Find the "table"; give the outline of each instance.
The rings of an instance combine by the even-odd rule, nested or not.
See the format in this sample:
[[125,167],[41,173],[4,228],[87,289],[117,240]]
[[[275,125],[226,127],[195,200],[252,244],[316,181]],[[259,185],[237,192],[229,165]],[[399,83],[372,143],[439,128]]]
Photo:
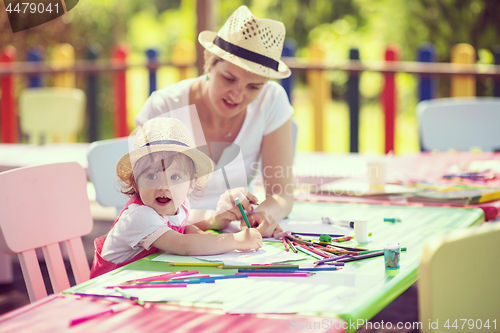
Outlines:
[[[338,293],[338,302],[330,305],[332,310],[320,313],[300,313],[292,315],[277,315],[272,318],[294,318],[298,320],[320,321],[324,319],[337,321],[342,320],[346,323],[353,323],[359,320],[367,320],[371,318],[416,281],[420,255],[425,242],[429,237],[442,235],[454,230],[469,227],[484,222],[484,214],[481,209],[473,208],[411,207],[403,206],[385,206],[300,202],[296,202],[289,220],[298,223],[313,223],[323,216],[332,215],[343,216],[355,214],[370,216],[369,229],[373,234],[370,238],[371,242],[362,245],[371,249],[378,249],[391,242],[400,242],[402,246],[408,247],[408,251],[401,254],[401,268],[396,271],[385,271],[383,257],[379,257],[348,263],[344,269],[327,273],[331,285]],[[56,307],[68,302],[67,308],[78,308],[77,304],[84,304],[81,300],[71,298],[65,293],[84,292],[101,281],[106,280],[107,274],[65,291],[63,298],[43,304],[32,309],[26,309],[26,315],[19,315],[9,319],[7,314],[0,318],[0,331],[3,331],[15,322],[19,326],[30,312],[30,325],[61,325],[57,322],[47,323],[43,314]],[[170,266],[164,262],[151,261],[152,255],[110,273],[117,276],[131,270],[154,271],[167,271],[182,270],[182,268]],[[122,320],[129,317],[118,315],[100,318],[81,324],[81,328],[106,327],[117,327],[123,324]],[[196,267],[202,273],[234,274],[235,270],[219,270],[213,267]],[[402,223],[383,223],[383,217],[397,216],[402,219]],[[59,322],[67,322],[72,318],[70,313],[61,312],[58,317]],[[222,314],[219,309],[218,315],[222,318],[231,318],[231,316]],[[149,319],[149,313],[145,308],[143,316]],[[357,245],[352,240],[344,245]],[[134,318],[130,323],[131,327],[135,326]],[[182,320],[178,323],[179,327],[185,324]],[[207,306],[195,303],[190,305]],[[350,326],[347,331],[353,331]],[[180,311],[184,309],[174,309]]]
[[[500,153],[486,152],[477,153],[471,152],[428,152],[424,153],[392,156],[387,158],[388,163],[387,172],[387,181],[392,181],[410,178],[433,180],[441,180],[442,175],[450,172],[452,168],[478,161],[492,161],[500,164]],[[294,162],[294,173],[297,182],[311,183],[317,185],[321,185],[342,178],[366,179],[368,160],[381,157],[379,155],[339,154],[309,153],[298,154]],[[296,196],[296,200],[305,201],[316,201],[362,203],[390,205],[431,206],[453,206],[434,203],[422,203],[408,202],[404,199],[391,201],[374,197],[354,197],[335,195],[327,195],[316,193],[302,193]],[[474,207],[484,209],[486,222],[500,217],[500,199],[489,202],[465,206],[461,205],[452,205],[456,207]],[[484,186],[500,188],[500,177],[484,183],[476,183]]]
[[323,317],[310,317],[287,315],[229,315],[215,309],[197,308],[166,304],[155,304],[149,303],[144,307],[133,305],[128,309],[120,313],[109,315],[70,327],[69,323],[72,319],[89,314],[106,310],[113,303],[108,300],[99,300],[88,297],[58,294],[49,296],[36,302],[10,312],[0,317],[0,329],[3,333],[34,332],[57,332],[69,330],[73,332],[115,332],[134,333],[147,331],[152,332],[219,332],[240,333],[244,330],[248,332],[295,332],[294,327],[305,326],[307,322],[313,324],[313,320],[322,324],[323,328],[311,326],[308,332],[343,332],[343,329],[335,330],[335,324],[339,327],[343,324],[340,320]]
[[85,169],[87,169],[87,153],[90,143],[62,143],[42,145],[22,144],[4,144],[0,144],[0,172],[6,171],[15,168],[32,165],[76,161]]

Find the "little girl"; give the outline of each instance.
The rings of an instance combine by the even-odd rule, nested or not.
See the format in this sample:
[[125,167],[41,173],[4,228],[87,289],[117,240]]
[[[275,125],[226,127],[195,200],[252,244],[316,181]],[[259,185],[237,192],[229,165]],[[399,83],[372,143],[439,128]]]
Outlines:
[[95,277],[161,250],[180,255],[207,255],[218,254],[234,250],[246,250],[260,248],[262,244],[262,235],[255,229],[246,229],[241,232],[215,235],[205,233],[193,225],[187,225],[189,211],[188,194],[204,191],[202,186],[209,180],[214,168],[211,159],[195,147],[188,130],[181,121],[171,118],[153,118],[138,129],[132,151],[121,158],[116,167],[117,175],[121,182],[123,192],[131,197],[120,213],[108,234],[98,237],[95,241],[95,254],[91,272],[91,278]]

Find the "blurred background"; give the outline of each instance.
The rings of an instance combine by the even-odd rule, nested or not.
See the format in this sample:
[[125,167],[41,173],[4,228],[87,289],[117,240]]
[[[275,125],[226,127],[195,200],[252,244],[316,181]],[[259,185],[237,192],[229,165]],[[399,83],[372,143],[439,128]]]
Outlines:
[[[310,76],[311,71],[296,69],[289,95],[295,110],[294,117],[299,127],[297,150],[304,152],[321,150],[336,153],[354,151],[350,139],[351,126],[349,86],[353,71],[331,68],[348,63],[349,58],[359,57],[362,63],[372,65],[357,76],[357,98],[359,117],[357,150],[362,153],[387,153],[385,113],[382,98],[387,76],[376,69],[391,57],[408,64],[418,61],[423,47],[431,51],[431,61],[450,64],[454,47],[459,44],[473,46],[468,51],[474,65],[499,64],[500,1],[496,0],[333,0],[83,0],[63,16],[34,28],[12,34],[4,5],[0,2],[0,51],[4,59],[8,48],[11,61],[23,63],[34,58],[55,68],[65,61],[68,66],[88,66],[88,59],[97,59],[104,67],[113,59],[127,63],[124,77],[127,127],[128,133],[134,128],[133,118],[140,110],[152,90],[159,89],[185,78],[199,75],[196,58],[198,30],[204,27],[217,31],[233,11],[241,5],[247,5],[256,17],[282,21],[287,29],[287,45],[297,64],[310,64],[318,59],[326,66],[319,76]],[[89,92],[89,78],[92,74],[96,96],[87,96],[93,110],[86,113],[84,124],[76,137],[76,142],[88,142],[115,137],[117,71],[80,70],[74,73],[53,73],[47,70],[37,74],[39,86],[72,86]],[[421,76],[401,71],[394,73],[395,122],[393,151],[397,154],[412,153],[420,150],[415,109],[421,97],[419,90]],[[474,81],[474,96],[494,96],[497,77],[479,76]],[[450,74],[434,77],[432,98],[453,96]],[[30,86],[30,76],[21,73],[13,76],[13,97]],[[325,92],[319,94],[314,85],[319,80],[324,81]],[[162,65],[148,67],[148,57]],[[65,83],[58,81],[62,74],[70,79]],[[156,87],[149,82],[153,70]],[[19,143],[27,139],[20,133]]]

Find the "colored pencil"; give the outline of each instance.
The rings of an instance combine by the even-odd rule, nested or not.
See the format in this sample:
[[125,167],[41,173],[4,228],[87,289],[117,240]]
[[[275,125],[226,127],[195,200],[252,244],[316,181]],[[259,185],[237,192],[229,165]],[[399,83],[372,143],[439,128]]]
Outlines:
[[235,273],[238,274],[245,274],[249,276],[250,277],[304,277],[313,275],[315,273],[288,273],[290,272],[284,273],[279,273],[269,272],[271,273],[263,272],[254,273]]
[[215,266],[213,267],[219,266],[224,264],[221,262],[204,262],[190,263],[174,262],[170,262],[169,265],[174,266],[199,266],[203,267],[208,266],[208,267]]
[[299,245],[297,245],[307,250],[320,256],[324,258],[330,258],[330,256],[320,252],[308,246],[301,244]]
[[162,280],[170,280],[170,278],[174,277],[178,277],[192,275],[197,274],[200,272],[198,270],[195,270],[191,271],[182,271],[154,276],[143,278],[132,280],[126,281],[126,283],[131,283],[144,282]]
[[314,263],[317,265],[320,265],[327,262],[335,261],[339,259],[341,259],[349,256],[347,255],[342,255],[344,256],[339,256],[332,258],[331,258],[320,260]]
[[339,259],[338,261],[341,262],[348,262],[360,260],[370,258],[379,256],[383,256],[384,252],[385,251],[377,251],[379,252],[375,252],[367,254],[355,256],[348,258]]
[[286,239],[283,235],[282,240],[282,242],[286,252],[289,252],[289,249],[287,245]]
[[129,299],[142,306],[144,306],[145,303],[137,297],[134,297],[130,295],[121,289],[120,287],[116,286],[113,289],[121,295],[128,299]]
[[322,259],[323,257],[316,254],[307,250],[300,246],[296,246],[296,249],[300,251],[317,259]]
[[266,268],[299,268],[299,265],[295,265],[289,264],[291,265],[286,264],[283,265],[228,265],[220,266],[217,268],[224,269],[242,269],[255,268],[257,267],[265,269]]
[[354,238],[353,236],[343,236],[345,237],[333,238],[330,240],[333,242],[343,242],[348,241]]
[[236,197],[235,201],[238,206],[241,213],[248,228],[251,228],[251,226],[248,219],[246,215],[239,199],[237,198]]
[[172,272],[164,274],[157,275],[149,277],[131,280],[126,281],[126,283],[132,282],[143,281],[147,281],[153,279],[157,279],[168,278],[176,276],[184,276],[181,274],[189,272],[187,271],[189,270],[184,270],[182,271]]
[[[315,233],[299,232],[293,232],[290,234],[295,235],[301,235],[306,236],[319,237],[323,234],[319,233]],[[334,234],[326,234],[333,238],[338,237],[343,237],[346,235]]]
[[133,289],[154,288],[169,288],[186,287],[188,283],[148,283],[146,284],[122,285],[118,286],[107,286],[106,289],[114,289],[117,287],[121,289]]
[[71,320],[69,326],[73,326],[87,321],[96,318],[100,317],[107,314],[112,314],[120,312],[125,310],[131,307],[131,304],[128,302],[124,303],[119,303],[112,306],[108,309],[103,311],[98,312],[78,318]]
[[[309,268],[289,269],[264,269],[266,270],[258,269],[239,269],[238,272],[241,273],[263,272],[276,273],[289,272],[287,273],[293,272],[297,273],[298,272],[307,272],[312,271],[310,272],[319,271],[332,271],[341,269],[343,267],[329,267],[326,266],[322,267]],[[338,263],[341,264],[345,264],[343,263]]]
[[290,248],[291,248],[294,253],[298,253],[298,251],[289,239],[285,237],[285,240],[288,244]]

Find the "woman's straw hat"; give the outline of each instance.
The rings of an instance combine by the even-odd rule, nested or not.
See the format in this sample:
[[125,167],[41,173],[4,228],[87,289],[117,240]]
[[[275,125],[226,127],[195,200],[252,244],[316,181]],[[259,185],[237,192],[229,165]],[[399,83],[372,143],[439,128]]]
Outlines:
[[[116,170],[118,177],[130,175],[133,172],[140,172],[143,170],[134,170],[133,168],[136,162],[141,158],[155,152],[179,152],[189,157],[194,162],[195,168],[196,185],[200,186],[206,183],[211,176],[213,169],[213,164],[210,158],[195,147],[190,134],[187,128],[180,120],[173,118],[153,118],[138,128],[135,137],[132,151],[122,157],[118,162],[116,166]],[[134,175],[137,178],[139,174]]]
[[257,19],[246,6],[241,6],[232,14],[218,33],[210,31],[204,31],[199,34],[198,39],[201,45],[207,50],[223,59],[249,71],[265,77],[274,78],[285,78],[291,75],[291,72],[287,65],[280,60],[285,36],[285,28],[282,22],[269,19]]

